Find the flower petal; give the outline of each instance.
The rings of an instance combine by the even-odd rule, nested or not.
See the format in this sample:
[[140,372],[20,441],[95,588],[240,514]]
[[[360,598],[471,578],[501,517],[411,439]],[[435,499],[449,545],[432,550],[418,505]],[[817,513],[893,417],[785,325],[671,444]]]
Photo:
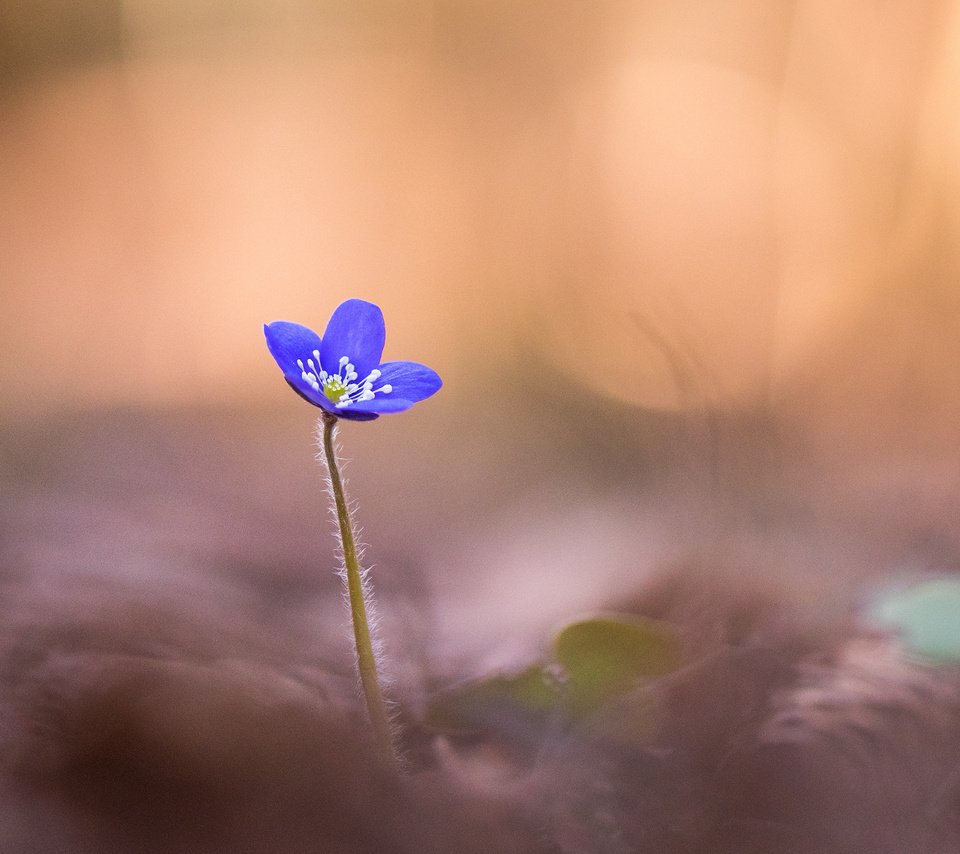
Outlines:
[[408,361],[386,362],[380,366],[381,374],[375,383],[376,389],[388,383],[394,388],[388,393],[379,393],[371,400],[357,402],[339,412],[375,412],[381,414],[400,412],[410,408],[416,403],[433,394],[443,385],[437,372],[421,364]]
[[[380,365],[381,375],[376,384],[376,388],[388,383],[393,386],[393,390],[389,396],[417,402],[429,397],[440,389],[443,381],[435,371],[419,363],[407,361],[392,361]],[[379,394],[376,399],[381,399]]]
[[336,409],[335,413],[338,417],[346,420],[363,421],[369,421],[378,418],[379,414],[375,412],[363,411],[352,412],[356,408],[352,406],[351,407],[342,409]]
[[314,331],[297,323],[285,321],[276,321],[263,326],[268,348],[282,371],[285,378],[294,390],[310,403],[325,409],[330,409],[329,402],[323,393],[315,391],[312,386],[302,379],[303,369],[298,364],[298,360],[306,364],[308,359],[313,359],[313,351],[320,349],[321,339]]
[[339,373],[339,361],[342,356],[347,356],[361,379],[379,365],[385,341],[385,326],[382,311],[375,304],[359,299],[350,299],[340,304],[331,317],[324,333],[320,350],[320,357],[323,368],[332,374]]
[[404,411],[415,405],[416,401],[395,397],[391,394],[387,395],[379,394],[373,400],[361,401],[339,410],[336,412],[346,418],[350,418],[353,412],[358,416],[367,413],[387,414]]

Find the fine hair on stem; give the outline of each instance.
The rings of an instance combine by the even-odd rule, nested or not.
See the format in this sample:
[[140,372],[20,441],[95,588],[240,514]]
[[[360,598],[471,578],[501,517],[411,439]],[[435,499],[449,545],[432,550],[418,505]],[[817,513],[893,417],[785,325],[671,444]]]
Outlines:
[[388,710],[380,685],[377,663],[378,653],[371,629],[371,610],[368,604],[372,598],[371,585],[366,573],[360,566],[355,532],[340,470],[335,439],[337,417],[325,413],[321,418],[318,427],[322,455],[328,471],[328,487],[331,498],[331,509],[337,521],[342,562],[341,573],[344,579],[353,628],[359,682],[379,754],[386,765],[396,771],[399,767]]

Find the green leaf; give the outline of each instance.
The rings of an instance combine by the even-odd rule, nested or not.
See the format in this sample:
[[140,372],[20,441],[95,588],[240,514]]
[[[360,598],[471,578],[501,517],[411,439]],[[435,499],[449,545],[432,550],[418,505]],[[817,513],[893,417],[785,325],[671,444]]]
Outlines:
[[546,718],[558,706],[559,698],[555,680],[540,665],[534,665],[517,674],[501,674],[469,682],[442,692],[429,705],[425,723],[433,729],[451,734],[464,735],[498,730],[508,735],[534,737]]
[[878,596],[867,611],[867,619],[877,627],[894,632],[900,636],[906,650],[935,663],[960,663],[960,578],[938,578],[920,582],[909,587],[888,591]]
[[610,615],[586,619],[570,624],[559,632],[553,643],[554,653],[567,675],[566,697],[572,714],[577,717],[589,715],[644,681],[671,672],[680,665],[679,645],[673,632],[664,624],[632,615]]

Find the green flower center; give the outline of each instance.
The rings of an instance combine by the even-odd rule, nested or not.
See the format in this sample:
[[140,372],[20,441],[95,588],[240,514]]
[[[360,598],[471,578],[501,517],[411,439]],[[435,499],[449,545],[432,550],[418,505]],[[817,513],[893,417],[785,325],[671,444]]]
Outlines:
[[347,392],[347,387],[338,376],[326,378],[323,384],[323,391],[326,397],[333,403],[338,403],[343,395]]

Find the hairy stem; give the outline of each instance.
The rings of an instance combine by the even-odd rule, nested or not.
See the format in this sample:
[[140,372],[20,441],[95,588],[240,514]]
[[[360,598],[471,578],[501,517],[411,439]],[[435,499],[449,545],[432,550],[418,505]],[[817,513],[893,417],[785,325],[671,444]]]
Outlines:
[[323,446],[340,533],[347,585],[357,656],[357,664],[362,690],[378,749],[385,764],[395,771],[398,767],[388,715],[379,683],[364,598],[364,586],[357,557],[355,540],[338,464],[334,442],[334,434],[337,420],[335,416],[324,414],[321,419],[323,427]]

